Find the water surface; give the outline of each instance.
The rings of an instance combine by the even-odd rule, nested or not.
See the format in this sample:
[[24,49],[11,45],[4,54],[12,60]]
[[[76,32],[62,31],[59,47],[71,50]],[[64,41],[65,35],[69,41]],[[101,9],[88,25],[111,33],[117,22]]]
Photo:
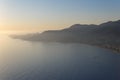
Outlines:
[[12,39],[7,36],[3,35],[0,35],[0,80],[120,80],[120,55],[112,52],[109,50],[101,48],[91,46],[87,45],[79,44],[71,44],[53,43],[48,43],[36,42],[38,43],[24,41],[20,40]]

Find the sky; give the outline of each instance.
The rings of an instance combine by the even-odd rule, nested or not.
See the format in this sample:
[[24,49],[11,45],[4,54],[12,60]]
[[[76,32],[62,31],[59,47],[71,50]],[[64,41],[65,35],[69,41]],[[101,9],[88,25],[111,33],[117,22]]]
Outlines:
[[74,24],[99,24],[108,21],[112,21],[119,20],[120,18],[120,0],[0,0],[0,31],[3,32],[5,31],[10,32],[10,31],[17,32],[37,32],[41,31],[50,30],[62,29],[70,26]]

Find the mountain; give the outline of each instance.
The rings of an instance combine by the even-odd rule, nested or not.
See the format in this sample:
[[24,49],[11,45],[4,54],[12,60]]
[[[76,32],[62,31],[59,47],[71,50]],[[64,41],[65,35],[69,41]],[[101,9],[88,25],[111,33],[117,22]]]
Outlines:
[[60,30],[52,30],[46,31],[42,33],[38,33],[23,35],[12,35],[12,38],[25,40],[32,41],[37,41],[50,42],[54,42],[71,43],[79,43],[93,45],[97,46],[111,49],[116,51],[120,51],[120,20],[116,21],[111,21],[98,25],[93,25],[95,24],[90,25],[86,25],[76,24],[73,25],[68,28],[67,28]]

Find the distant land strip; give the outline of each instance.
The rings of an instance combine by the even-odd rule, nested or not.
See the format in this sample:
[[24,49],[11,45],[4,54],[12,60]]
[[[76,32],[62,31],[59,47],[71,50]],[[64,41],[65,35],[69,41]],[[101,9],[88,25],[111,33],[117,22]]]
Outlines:
[[71,26],[68,28],[67,28],[60,30],[52,30],[46,31],[42,33],[37,33],[22,35],[11,35],[9,36],[15,39],[20,39],[29,41],[40,42],[38,41],[47,42],[53,42],[70,43],[80,43],[85,44],[92,45],[104,48],[110,49],[116,52],[120,53],[120,20],[116,21],[111,21],[104,23],[103,23],[99,25],[95,25],[93,24],[89,25],[83,24],[85,25],[81,24],[75,24]]

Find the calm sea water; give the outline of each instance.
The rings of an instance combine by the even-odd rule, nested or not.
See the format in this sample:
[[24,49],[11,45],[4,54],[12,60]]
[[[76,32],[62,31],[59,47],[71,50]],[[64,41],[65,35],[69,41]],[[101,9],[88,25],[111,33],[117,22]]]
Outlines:
[[90,46],[81,44],[72,44],[52,43],[46,43],[38,42],[40,43],[27,42],[25,41],[12,39],[7,36],[1,35],[0,38],[0,80],[120,80],[120,55],[112,52],[112,51],[105,49]]

